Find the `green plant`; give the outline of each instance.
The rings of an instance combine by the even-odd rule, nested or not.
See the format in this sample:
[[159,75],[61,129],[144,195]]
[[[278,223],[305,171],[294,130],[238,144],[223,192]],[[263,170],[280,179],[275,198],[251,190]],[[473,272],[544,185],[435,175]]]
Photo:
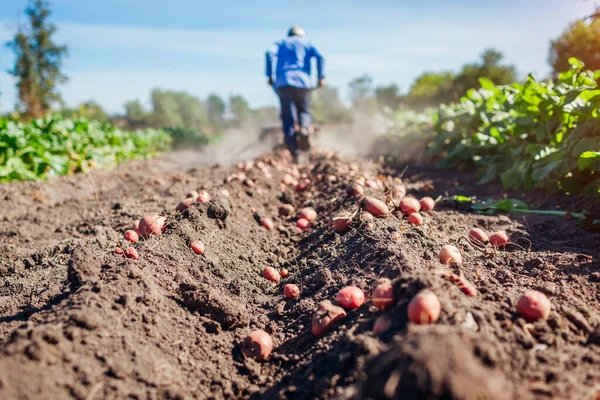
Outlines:
[[556,81],[539,82],[530,75],[525,82],[502,86],[497,86],[485,78],[480,78],[481,90],[470,89],[458,104],[439,107],[434,139],[430,144],[429,153],[438,159],[441,166],[476,168],[481,172],[481,184],[499,179],[505,188],[521,188],[530,189],[536,187],[561,191],[568,194],[589,193],[599,194],[600,188],[600,91],[596,82],[600,75],[600,71],[583,70],[583,63],[575,59],[570,59],[571,69],[560,74]]
[[89,167],[106,167],[113,166],[120,162],[139,157],[150,157],[169,148],[172,139],[162,130],[123,131],[110,124],[81,118],[70,120],[56,115],[32,120],[28,123],[5,119],[0,119],[0,182],[19,180],[35,180],[82,171],[83,164],[87,162]]

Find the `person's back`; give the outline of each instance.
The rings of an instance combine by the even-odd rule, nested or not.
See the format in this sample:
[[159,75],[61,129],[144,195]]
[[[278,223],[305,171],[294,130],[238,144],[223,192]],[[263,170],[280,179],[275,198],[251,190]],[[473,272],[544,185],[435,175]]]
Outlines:
[[[290,29],[287,37],[277,42],[272,50],[266,53],[266,73],[270,85],[272,85],[280,98],[281,106],[281,117],[286,145],[296,160],[302,159],[301,154],[303,150],[307,150],[310,146],[308,135],[311,129],[310,100],[310,90],[314,88],[311,78],[311,61],[313,57],[317,60],[318,83],[319,87],[324,85],[324,59],[316,49],[304,36],[304,30],[296,26]],[[273,57],[277,57],[274,80],[273,78]],[[295,128],[296,121],[300,125],[300,130],[297,135]]]
[[311,82],[311,58],[316,56],[314,49],[307,39],[297,36],[290,36],[278,42],[277,54],[276,77],[275,87],[285,86],[287,85],[302,88],[310,88],[313,86]]

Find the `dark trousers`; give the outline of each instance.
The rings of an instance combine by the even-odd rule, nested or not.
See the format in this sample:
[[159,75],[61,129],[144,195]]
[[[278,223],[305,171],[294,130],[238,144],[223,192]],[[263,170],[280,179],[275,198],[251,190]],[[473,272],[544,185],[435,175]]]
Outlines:
[[298,88],[290,86],[283,86],[275,89],[280,99],[281,109],[281,118],[283,127],[284,137],[286,145],[291,152],[295,153],[298,148],[295,133],[295,122],[297,121],[299,126],[303,128],[309,128],[311,124],[310,103],[310,90]]

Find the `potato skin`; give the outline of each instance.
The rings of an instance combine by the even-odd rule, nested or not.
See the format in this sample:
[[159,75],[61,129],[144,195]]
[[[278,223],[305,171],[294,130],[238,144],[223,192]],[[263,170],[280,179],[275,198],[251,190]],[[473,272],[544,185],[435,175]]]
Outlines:
[[363,200],[362,205],[365,211],[369,212],[375,217],[387,217],[390,211],[386,204],[382,201],[378,199],[372,197],[368,197]]
[[435,322],[439,318],[441,311],[441,305],[437,296],[431,290],[423,290],[416,295],[410,302],[408,306],[408,317],[413,323],[420,324],[427,324]]
[[267,359],[271,353],[273,347],[273,343],[270,335],[263,330],[257,330],[252,332],[246,337],[242,343],[241,351],[244,356],[248,358],[252,358],[258,361],[261,361]]

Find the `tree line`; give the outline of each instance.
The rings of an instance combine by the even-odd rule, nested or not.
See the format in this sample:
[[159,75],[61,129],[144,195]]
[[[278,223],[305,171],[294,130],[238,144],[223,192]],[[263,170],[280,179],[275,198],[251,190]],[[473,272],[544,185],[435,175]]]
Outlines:
[[[18,26],[14,38],[7,44],[15,54],[14,67],[7,71],[17,79],[18,100],[14,110],[21,118],[26,119],[43,116],[53,111],[68,116],[84,116],[102,121],[111,121],[128,128],[161,127],[183,127],[205,132],[215,132],[249,122],[277,122],[279,114],[277,107],[252,108],[244,97],[238,94],[231,95],[226,100],[214,93],[202,99],[185,92],[155,88],[150,94],[149,108],[145,108],[140,100],[132,100],[125,103],[123,114],[110,115],[96,102],[88,101],[72,109],[66,107],[57,88],[68,80],[62,72],[63,61],[68,55],[68,47],[54,43],[54,36],[58,28],[50,20],[51,11],[48,0],[29,0],[25,13],[27,17],[26,22]],[[337,123],[350,121],[355,110],[376,111],[383,108],[396,109],[400,107],[419,109],[457,101],[471,88],[479,88],[479,77],[486,77],[496,84],[507,84],[517,80],[516,67],[503,63],[503,54],[491,48],[482,53],[479,60],[466,64],[458,71],[427,71],[418,76],[405,93],[395,84],[375,86],[371,75],[365,74],[354,79],[348,85],[350,105],[345,105],[336,87],[326,87],[312,93],[314,120],[319,123]],[[575,21],[556,39],[551,41],[548,61],[555,75],[569,68],[568,58],[575,57],[583,61],[588,69],[600,69],[600,9],[588,18]]]

